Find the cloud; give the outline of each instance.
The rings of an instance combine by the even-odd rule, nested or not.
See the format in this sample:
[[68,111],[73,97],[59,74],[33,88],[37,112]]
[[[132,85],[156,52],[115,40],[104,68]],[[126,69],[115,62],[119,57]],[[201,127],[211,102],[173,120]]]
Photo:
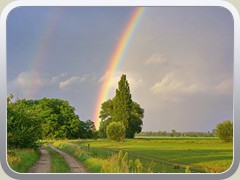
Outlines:
[[232,82],[232,78],[227,78],[223,79],[220,83],[216,83],[215,79],[200,78],[193,76],[188,76],[186,72],[185,74],[181,71],[172,72],[168,73],[160,80],[155,82],[150,88],[151,94],[159,96],[163,99],[171,103],[178,103],[182,101],[184,99],[183,96],[197,96],[201,94],[210,95],[216,95],[231,94],[233,89]]
[[8,89],[12,92],[20,95],[27,98],[32,98],[38,91],[40,89],[52,83],[51,78],[50,78],[45,74],[33,71],[25,71],[20,73],[19,73],[16,78],[11,81],[8,82]]
[[176,77],[174,73],[169,73],[171,74],[167,74],[162,80],[157,82],[151,87],[151,91],[155,94],[159,93],[176,94],[191,94],[204,91],[204,87],[199,83],[192,82],[188,82],[185,80],[180,80]]
[[63,78],[64,77],[65,77],[69,74],[67,73],[60,73],[62,74],[52,77],[51,80],[52,82],[56,82]]
[[166,64],[167,62],[167,60],[160,55],[161,54],[156,53],[154,54],[144,62],[147,64]]
[[80,84],[86,80],[86,78],[81,76],[75,76],[71,77],[59,83],[59,88],[62,89],[69,88],[71,86],[75,85]]
[[25,71],[27,72],[22,72],[11,82],[10,83],[14,86],[18,88],[26,89],[26,90],[32,87],[39,88],[43,86],[49,82],[49,79],[46,78],[41,74],[37,72],[31,71]]

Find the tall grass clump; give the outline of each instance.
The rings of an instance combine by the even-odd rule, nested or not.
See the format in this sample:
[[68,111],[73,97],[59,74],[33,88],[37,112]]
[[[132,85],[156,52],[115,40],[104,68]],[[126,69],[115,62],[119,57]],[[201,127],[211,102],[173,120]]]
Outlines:
[[[136,159],[134,162],[133,160],[128,158],[128,154],[127,152],[123,155],[122,151],[120,149],[119,153],[114,154],[107,159],[102,162],[102,166],[101,171],[103,173],[140,173],[144,172],[142,163],[141,163],[139,159]],[[148,171],[152,171],[152,168],[149,166],[147,169]]]

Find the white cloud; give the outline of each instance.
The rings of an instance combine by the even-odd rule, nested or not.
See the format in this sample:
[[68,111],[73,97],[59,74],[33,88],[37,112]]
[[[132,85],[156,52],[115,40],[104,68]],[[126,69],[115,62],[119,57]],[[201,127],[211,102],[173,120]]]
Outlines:
[[149,58],[147,59],[145,63],[148,64],[163,64],[167,63],[167,60],[160,55],[161,54],[156,53],[154,54]]
[[32,98],[37,93],[39,89],[51,83],[51,79],[46,76],[48,75],[45,74],[33,71],[26,71],[18,74],[16,78],[8,83],[8,88],[12,91],[16,93],[18,93],[24,97],[28,98]]
[[51,80],[52,82],[56,82],[60,80],[62,78],[68,75],[68,73],[60,73],[62,74],[52,77]]
[[11,83],[16,87],[26,89],[26,90],[33,87],[38,88],[43,86],[48,83],[49,80],[48,79],[43,77],[42,74],[32,71],[28,71],[26,72],[21,72]]
[[178,77],[173,73],[169,73],[171,74],[167,74],[162,80],[157,82],[151,87],[151,91],[156,94],[162,94],[160,93],[167,94],[191,94],[204,91],[204,87],[199,83],[191,82],[187,82],[187,81],[183,79],[183,80],[178,79]]
[[198,78],[194,76],[188,76],[186,72],[185,74],[181,71],[171,72],[166,74],[160,81],[156,81],[150,88],[150,90],[152,94],[157,95],[168,102],[175,103],[181,102],[184,96],[198,95],[201,94],[216,95],[231,94],[233,86],[232,85],[232,79],[230,78],[223,79],[220,83],[216,83],[216,80]]
[[86,80],[86,78],[84,77],[78,76],[74,76],[72,77],[71,77],[59,83],[59,88],[63,89],[66,88],[67,88],[73,85],[80,84]]

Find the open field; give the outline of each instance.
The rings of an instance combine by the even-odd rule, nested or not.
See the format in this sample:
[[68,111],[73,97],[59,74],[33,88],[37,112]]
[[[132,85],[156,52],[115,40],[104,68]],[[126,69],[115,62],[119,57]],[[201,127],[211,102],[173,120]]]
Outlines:
[[[158,137],[156,138],[147,138],[129,139],[122,142],[113,142],[105,140],[84,140],[64,141],[55,143],[55,145],[64,151],[74,155],[88,168],[88,166],[92,166],[90,159],[95,163],[99,160],[98,165],[105,159],[110,157],[114,153],[122,150],[123,153],[128,152],[129,159],[139,159],[143,166],[147,168],[151,164],[153,173],[184,173],[187,165],[189,167],[191,172],[212,173],[218,173],[226,171],[231,166],[233,155],[233,148],[232,143],[224,143],[217,138],[164,138]],[[91,172],[100,172],[101,167],[96,168]],[[90,149],[88,153],[87,147],[88,143],[90,145]],[[81,157],[77,157],[80,155],[76,152],[81,150]]]

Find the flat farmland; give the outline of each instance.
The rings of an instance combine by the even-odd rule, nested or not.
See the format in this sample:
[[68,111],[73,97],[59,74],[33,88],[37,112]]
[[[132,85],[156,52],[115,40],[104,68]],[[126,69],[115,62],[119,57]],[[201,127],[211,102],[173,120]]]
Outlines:
[[[67,141],[67,144],[71,144],[79,147],[83,150],[89,150],[95,158],[103,159],[108,157],[114,153],[122,150],[123,153],[127,152],[129,159],[140,159],[143,165],[152,164],[152,171],[155,173],[184,173],[187,165],[192,173],[220,173],[225,171],[230,168],[233,158],[233,143],[224,143],[217,138],[168,138],[160,137],[150,138],[140,137],[135,139],[128,139],[123,142],[113,142],[106,140],[81,140]],[[90,149],[87,148],[89,143]]]

